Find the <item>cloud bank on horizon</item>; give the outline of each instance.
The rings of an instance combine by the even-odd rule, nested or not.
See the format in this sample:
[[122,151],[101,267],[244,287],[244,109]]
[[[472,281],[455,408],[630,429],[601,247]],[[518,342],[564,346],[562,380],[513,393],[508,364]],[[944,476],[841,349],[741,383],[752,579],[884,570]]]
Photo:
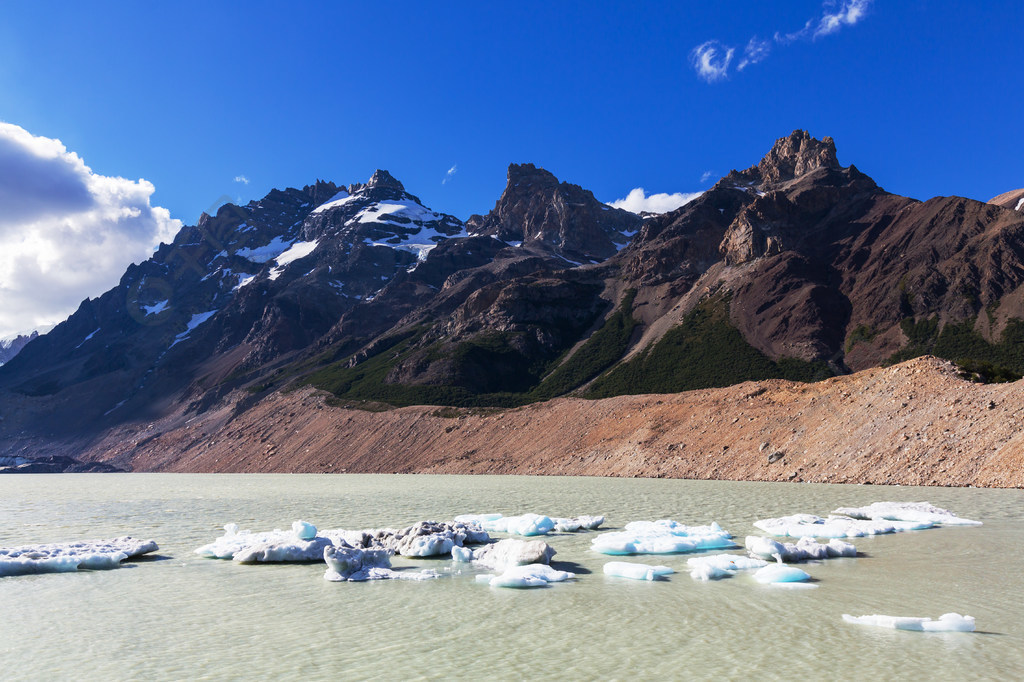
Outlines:
[[[837,10],[835,0],[826,0],[822,16],[816,19],[809,19],[800,30],[789,33],[775,32],[771,40],[753,36],[746,45],[735,67],[736,71],[742,71],[749,66],[762,62],[770,55],[773,44],[785,45],[802,40],[815,40],[836,33],[844,27],[855,25],[866,16],[873,0],[843,0]],[[717,40],[708,40],[692,49],[690,56],[690,62],[699,77],[709,83],[717,82],[728,78],[737,48],[723,44]]]
[[84,297],[100,293],[116,284],[129,263],[145,260],[162,241],[170,241],[183,224],[163,208],[149,204],[155,188],[151,182],[95,174],[76,153],[68,151],[60,140],[36,136],[17,125],[0,122],[0,177],[6,178],[0,185],[0,317],[0,337],[44,327],[63,320],[75,310]]

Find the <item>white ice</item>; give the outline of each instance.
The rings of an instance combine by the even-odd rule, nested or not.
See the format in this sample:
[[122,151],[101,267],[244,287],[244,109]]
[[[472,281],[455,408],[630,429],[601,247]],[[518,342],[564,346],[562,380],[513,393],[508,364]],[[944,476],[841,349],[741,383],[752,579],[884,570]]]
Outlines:
[[139,540],[129,537],[113,539],[65,543],[40,544],[16,547],[0,547],[0,576],[8,576],[40,573],[77,571],[82,569],[99,570],[118,568],[123,560],[152,552],[159,548],[153,540]]
[[325,580],[333,582],[360,582],[374,580],[394,579],[419,581],[433,579],[439,577],[438,573],[431,569],[415,572],[410,571],[404,572],[391,569],[390,553],[383,549],[363,549],[328,546],[323,551],[323,559],[328,566],[324,576]]
[[809,580],[811,576],[803,570],[783,564],[780,559],[778,563],[773,564],[769,564],[757,570],[753,576],[757,582],[766,584],[771,583],[780,583],[803,582]]
[[522,588],[542,587],[552,582],[562,582],[576,577],[575,573],[564,571],[559,571],[543,564],[531,564],[527,565],[511,567],[498,575],[481,574],[475,579],[479,582],[486,582],[493,587]]
[[546,542],[539,540],[526,541],[511,538],[507,538],[493,544],[486,545],[472,551],[472,560],[479,565],[495,570],[502,571],[512,567],[531,564],[547,564],[556,552]]
[[641,580],[652,581],[660,577],[676,573],[673,569],[669,567],[661,565],[650,565],[639,563],[615,561],[603,564],[603,572],[608,575],[636,580]]
[[451,553],[453,561],[464,563],[472,562],[473,550],[466,547],[452,547]]
[[554,530],[560,532],[577,532],[581,530],[596,530],[606,521],[604,516],[581,515],[573,518],[553,517],[552,519],[555,524]]
[[797,514],[783,517],[764,519],[755,522],[754,526],[773,535],[786,537],[851,538],[931,528],[933,523],[925,521],[907,521],[876,519],[856,519],[845,516],[830,516],[826,518],[808,514]]
[[606,533],[599,535],[592,540],[592,549],[600,553],[611,555],[644,554],[664,554],[679,553],[717,549],[730,549],[738,546],[730,540],[731,536],[716,523],[706,526],[686,526],[671,520],[661,520],[653,522],[633,522],[626,525],[624,531]]
[[703,581],[716,580],[731,577],[738,571],[755,569],[767,566],[768,562],[761,559],[724,553],[686,559],[687,565],[691,568],[690,575],[693,579]]
[[796,543],[783,543],[770,538],[758,536],[748,536],[745,540],[745,547],[752,556],[767,560],[779,555],[783,560],[796,562],[843,557],[856,557],[857,553],[856,547],[850,543],[834,538],[825,543],[820,543],[809,537],[803,537]]
[[292,525],[293,532],[300,540],[310,540],[316,537],[317,533],[317,528],[312,524],[301,520],[297,520]]
[[877,502],[865,507],[849,507],[836,509],[834,513],[848,516],[856,519],[883,520],[940,525],[982,525],[981,522],[959,517],[951,511],[934,506],[927,502]]
[[454,517],[456,522],[477,524],[487,532],[503,532],[526,536],[547,534],[553,530],[560,532],[576,532],[580,530],[594,530],[600,527],[605,521],[605,517],[598,515],[580,515],[572,518],[560,517],[550,517],[543,515],[529,513],[517,516],[506,517],[497,513],[486,513],[482,514],[465,514]]
[[[324,549],[332,544],[329,538],[316,535],[316,527],[298,520],[289,531],[279,530],[255,533],[246,530],[240,531],[237,525],[232,523],[224,526],[225,534],[213,542],[196,549],[194,553],[207,557],[221,559],[232,559],[238,563],[293,562],[318,561],[323,558]],[[310,534],[312,528],[312,537],[304,537]]]
[[857,617],[846,614],[842,616],[843,620],[848,623],[873,626],[892,629],[934,632],[973,632],[975,628],[975,618],[954,613],[947,613],[934,620],[930,618],[910,617],[900,617],[881,615],[868,615]]

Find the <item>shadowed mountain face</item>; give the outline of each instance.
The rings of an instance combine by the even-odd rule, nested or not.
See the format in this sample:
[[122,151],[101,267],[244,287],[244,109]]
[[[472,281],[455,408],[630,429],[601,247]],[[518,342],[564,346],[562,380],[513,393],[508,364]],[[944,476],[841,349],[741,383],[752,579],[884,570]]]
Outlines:
[[386,171],[377,171],[367,183],[341,187],[321,181],[301,189],[276,190],[245,206],[227,205],[186,228],[145,262],[129,268],[116,288],[84,303],[67,321],[30,343],[0,369],[0,437],[1,455],[41,439],[74,440],[124,422],[207,411],[232,400],[236,411],[278,388],[312,383],[349,402],[513,406],[575,391],[586,396],[677,391],[771,377],[811,380],[928,353],[974,362],[985,372],[1024,372],[1024,223],[1012,192],[985,203],[954,197],[919,201],[887,193],[854,166],[841,166],[833,140],[798,131],[778,141],[760,161],[744,171],[732,171],[695,200],[668,214],[643,217],[607,206],[588,192],[530,164],[510,165],[507,186],[491,212],[466,221],[427,208]]

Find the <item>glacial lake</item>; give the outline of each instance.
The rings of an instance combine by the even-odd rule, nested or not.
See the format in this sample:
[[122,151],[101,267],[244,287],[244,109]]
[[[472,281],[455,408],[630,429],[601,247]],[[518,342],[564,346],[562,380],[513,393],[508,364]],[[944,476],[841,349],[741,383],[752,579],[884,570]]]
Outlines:
[[[997,490],[584,478],[352,475],[207,475],[128,474],[120,475],[0,475],[0,546],[127,536],[155,538],[160,556],[113,570],[0,578],[0,669],[5,679],[629,679],[1023,679],[1024,668],[1024,492]],[[685,555],[628,558],[624,560],[668,565],[679,571],[664,581],[642,582],[604,576],[601,566],[612,559],[589,550],[592,532],[545,537],[556,550],[555,566],[578,572],[578,580],[532,590],[497,589],[474,581],[477,569],[443,560],[395,559],[395,567],[433,568],[445,574],[434,581],[326,582],[323,564],[246,566],[198,557],[192,550],[219,537],[228,521],[254,531],[288,527],[299,517],[324,528],[402,527],[423,519],[448,520],[460,513],[604,514],[608,530],[632,521],[670,518],[689,525],[718,522],[742,543],[756,519],[802,512],[824,515],[839,506],[858,506],[885,500],[930,502],[986,525],[937,529],[851,540],[863,556],[803,565],[819,588],[793,591],[758,584],[747,574],[707,584],[689,578]],[[842,613],[938,617],[949,611],[976,617],[976,633],[928,633],[886,630],[843,623]]]

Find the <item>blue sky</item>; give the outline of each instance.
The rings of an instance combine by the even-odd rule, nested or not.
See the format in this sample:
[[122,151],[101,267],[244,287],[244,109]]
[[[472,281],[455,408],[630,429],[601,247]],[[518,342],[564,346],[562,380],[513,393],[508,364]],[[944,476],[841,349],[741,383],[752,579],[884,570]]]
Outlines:
[[[841,163],[853,163],[890,191],[920,198],[954,193],[982,200],[1023,185],[1024,49],[1019,3],[892,2],[797,0],[784,3],[733,2],[308,3],[288,8],[270,3],[18,3],[5,6],[0,26],[0,119],[38,136],[58,139],[96,174],[152,182],[151,202],[188,224],[223,198],[257,199],[273,187],[300,186],[321,177],[343,184],[366,180],[375,168],[387,168],[430,207],[464,217],[489,210],[502,192],[508,162],[533,162],[611,202],[639,186],[650,192],[691,192],[706,188],[730,169],[753,165],[777,139],[797,128],[835,137]],[[694,49],[715,40],[718,58],[735,49],[725,77],[710,83],[694,69]],[[760,61],[737,68],[750,44],[769,49]],[[849,18],[822,32],[827,16]]]

